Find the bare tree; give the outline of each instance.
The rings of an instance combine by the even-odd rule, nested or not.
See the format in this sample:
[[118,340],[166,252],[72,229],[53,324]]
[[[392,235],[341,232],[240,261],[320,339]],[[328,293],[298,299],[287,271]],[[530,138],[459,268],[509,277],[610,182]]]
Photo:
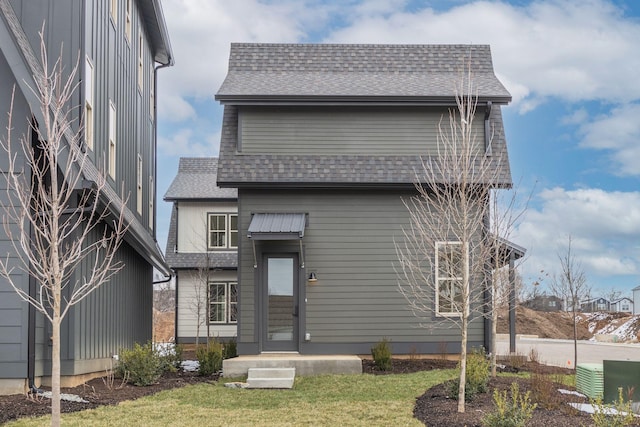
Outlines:
[[189,307],[196,320],[196,332],[195,343],[197,348],[199,344],[200,332],[201,326],[206,324],[207,336],[207,344],[210,336],[210,330],[209,307],[210,303],[209,286],[211,275],[211,257],[210,253],[205,251],[202,255],[200,264],[195,272],[194,279],[193,297],[189,303]]
[[567,310],[570,310],[572,314],[574,331],[574,362],[573,369],[575,370],[577,362],[577,315],[580,303],[586,296],[590,294],[591,289],[587,282],[586,276],[580,262],[576,260],[572,250],[572,239],[569,235],[566,252],[558,253],[558,257],[561,269],[560,273],[553,276],[553,280],[550,284],[550,288],[554,294],[560,296],[567,303]]
[[622,296],[622,292],[618,289],[616,287],[612,286],[609,290],[604,293],[605,298],[609,301],[609,305],[615,302],[621,298]]
[[410,224],[404,228],[402,242],[395,242],[399,264],[396,268],[399,278],[399,287],[415,316],[427,319],[419,325],[429,328],[434,326],[433,317],[451,323],[461,330],[460,372],[458,396],[458,412],[464,412],[468,330],[470,321],[482,321],[488,310],[485,293],[491,285],[488,278],[491,259],[491,248],[496,238],[489,237],[487,221],[489,217],[490,190],[501,185],[500,170],[503,160],[499,154],[487,156],[485,137],[476,135],[473,124],[476,115],[477,99],[470,68],[461,79],[456,88],[456,108],[449,110],[448,127],[440,122],[436,155],[423,159],[423,167],[416,175],[417,195],[403,201],[409,213]]
[[[82,126],[74,131],[72,116],[74,108],[71,104],[77,85],[75,81],[78,65],[70,70],[67,79],[60,58],[49,68],[44,37],[40,32],[42,69],[34,77],[36,86],[31,89],[40,103],[41,123],[30,122],[30,130],[37,138],[37,143],[32,146],[30,135],[22,135],[16,139],[12,133],[13,94],[6,137],[0,143],[8,155],[7,192],[10,203],[3,207],[4,230],[12,243],[17,266],[8,257],[0,260],[0,274],[13,288],[20,298],[35,307],[52,325],[51,381],[52,385],[52,425],[60,425],[60,325],[69,310],[85,298],[98,287],[108,282],[124,265],[114,259],[126,230],[123,201],[118,201],[116,206],[102,205],[100,194],[107,184],[103,176],[87,190],[82,170],[88,157],[81,149]],[[15,270],[20,270],[34,279],[38,287],[37,295],[29,295],[14,278]],[[89,263],[88,275],[81,277],[77,270],[81,263]],[[17,224],[17,230],[11,228],[8,224]]]

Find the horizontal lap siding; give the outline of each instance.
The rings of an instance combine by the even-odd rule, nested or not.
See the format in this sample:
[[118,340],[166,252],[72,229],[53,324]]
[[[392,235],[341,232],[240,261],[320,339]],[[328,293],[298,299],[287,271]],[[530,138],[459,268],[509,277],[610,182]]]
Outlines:
[[[404,155],[435,153],[437,148],[438,125],[442,119],[443,131],[448,132],[448,112],[446,108],[400,108],[396,107],[392,110],[377,108],[360,109],[331,107],[327,108],[270,109],[246,108],[241,109],[239,117],[240,127],[239,139],[242,152],[248,154],[371,154]],[[474,127],[477,135],[483,135],[484,129],[482,119],[474,120]]]
[[[411,193],[360,191],[326,191],[284,192],[272,191],[242,192],[242,209],[241,216],[243,227],[247,227],[251,212],[305,212],[310,215],[304,238],[306,272],[315,271],[319,280],[315,285],[304,284],[306,291],[306,329],[300,333],[309,332],[314,343],[343,343],[374,342],[386,336],[396,341],[437,342],[459,339],[459,330],[450,321],[434,320],[430,316],[425,320],[433,323],[433,328],[426,330],[418,327],[419,321],[408,309],[407,302],[398,289],[398,278],[393,267],[398,264],[394,241],[402,238],[402,226],[408,223],[408,214],[401,201],[401,197],[408,197]],[[253,301],[253,262],[252,243],[243,236],[242,263],[242,333],[253,334],[254,314],[246,312],[245,299]],[[483,340],[483,321],[479,319],[470,326],[470,340]]]

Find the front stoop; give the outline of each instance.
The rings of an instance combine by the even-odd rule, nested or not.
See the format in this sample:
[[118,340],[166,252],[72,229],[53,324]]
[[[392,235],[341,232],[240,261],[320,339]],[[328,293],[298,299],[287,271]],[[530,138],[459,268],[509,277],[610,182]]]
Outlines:
[[305,376],[324,374],[362,374],[362,361],[358,356],[352,355],[303,355],[288,353],[269,353],[267,354],[239,356],[231,359],[225,359],[223,362],[223,376],[227,378],[233,378],[245,376],[248,374],[250,368],[295,368],[296,375]]
[[282,389],[291,389],[293,386],[295,375],[295,368],[249,368],[247,380],[248,388],[259,388]]

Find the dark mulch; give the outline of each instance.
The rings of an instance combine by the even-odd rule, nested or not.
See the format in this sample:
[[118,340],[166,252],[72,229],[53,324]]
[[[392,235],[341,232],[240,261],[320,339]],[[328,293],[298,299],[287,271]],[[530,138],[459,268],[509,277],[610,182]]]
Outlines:
[[[80,396],[90,403],[82,403],[61,401],[61,412],[66,413],[90,409],[106,405],[117,405],[120,401],[133,400],[144,396],[151,395],[163,390],[171,389],[202,382],[209,382],[217,380],[217,376],[207,377],[198,376],[197,374],[188,372],[167,373],[155,384],[144,387],[140,387],[127,384],[122,385],[116,378],[114,386],[109,388],[101,378],[97,378],[77,387],[61,389],[61,392]],[[51,400],[40,396],[38,395],[18,395],[0,396],[0,424],[22,417],[46,415],[51,414]],[[43,387],[43,391],[50,389]]]

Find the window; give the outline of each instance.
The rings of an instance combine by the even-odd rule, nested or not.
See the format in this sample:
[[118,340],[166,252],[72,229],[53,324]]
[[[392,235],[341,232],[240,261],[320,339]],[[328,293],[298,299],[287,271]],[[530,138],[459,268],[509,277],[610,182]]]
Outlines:
[[143,191],[142,179],[143,165],[142,158],[140,154],[138,154],[137,159],[137,186],[136,190],[137,208],[137,212],[142,216],[143,200]]
[[148,218],[149,228],[152,229],[154,228],[154,204],[155,192],[153,176],[149,176],[149,207]]
[[93,149],[94,145],[94,112],[93,108],[94,102],[94,74],[93,65],[89,57],[86,57],[85,64],[85,77],[84,81],[85,95],[84,130],[85,142],[88,148]]
[[622,311],[630,311],[630,307],[628,303],[622,303],[621,308]]
[[467,254],[463,254],[463,246],[461,242],[436,242],[436,248],[435,261],[437,291],[436,292],[436,314],[444,316],[458,316],[462,311],[462,300],[463,262]]
[[548,305],[551,307],[556,307],[556,301],[554,300],[550,300]]
[[131,20],[132,0],[126,0],[125,19],[125,35],[127,40],[130,41],[131,39],[131,29],[132,25]]
[[138,74],[137,72],[138,80],[138,88],[142,93],[143,87],[143,54],[144,42],[142,32],[139,31],[138,36]]
[[109,146],[108,173],[114,180],[116,176],[116,110],[115,106],[112,101],[110,101],[109,120]]
[[237,214],[208,214],[208,249],[233,248],[237,248],[238,240]]
[[237,283],[233,282],[224,283],[224,282],[209,283],[209,323],[237,323]]
[[117,24],[118,1],[119,0],[110,0],[110,16],[114,25]]

